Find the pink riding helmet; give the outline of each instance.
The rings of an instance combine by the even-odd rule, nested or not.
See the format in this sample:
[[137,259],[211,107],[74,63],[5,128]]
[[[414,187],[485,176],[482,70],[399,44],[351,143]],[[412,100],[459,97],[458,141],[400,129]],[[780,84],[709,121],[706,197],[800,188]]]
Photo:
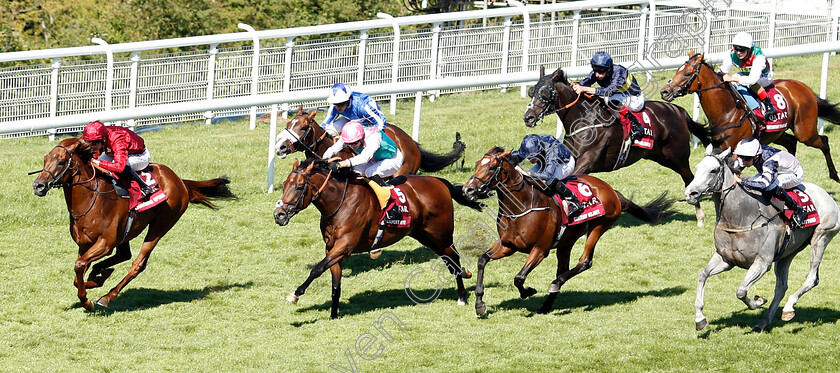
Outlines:
[[365,132],[362,124],[357,121],[353,120],[354,121],[348,121],[343,127],[341,133],[341,140],[346,144],[355,142],[360,140],[364,138]]

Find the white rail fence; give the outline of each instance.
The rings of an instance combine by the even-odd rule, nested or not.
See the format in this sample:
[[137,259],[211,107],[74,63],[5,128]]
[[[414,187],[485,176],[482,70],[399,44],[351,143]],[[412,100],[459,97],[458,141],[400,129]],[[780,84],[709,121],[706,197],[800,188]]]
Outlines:
[[[383,14],[376,20],[276,30],[256,31],[240,24],[247,32],[110,45],[100,40],[92,46],[0,54],[0,62],[21,61],[30,64],[0,69],[0,136],[13,137],[74,132],[91,119],[114,121],[130,126],[196,121],[251,113],[253,129],[255,112],[267,113],[271,104],[281,104],[284,111],[292,104],[324,105],[324,89],[336,82],[346,82],[392,100],[391,112],[396,96],[407,97],[465,90],[493,89],[536,79],[532,73],[541,65],[571,67],[570,74],[587,65],[589,57],[597,50],[608,50],[618,62],[630,63],[661,69],[655,62],[682,54],[689,48],[722,53],[736,32],[751,31],[759,45],[772,48],[837,40],[837,16],[792,14],[777,11],[795,2],[778,0],[748,3],[747,9],[722,2],[666,2],[651,0],[592,0],[560,4],[532,5],[463,12],[394,18]],[[397,83],[404,88],[373,92],[369,87]],[[433,83],[452,78],[473,84],[453,86]],[[189,52],[165,53],[168,48],[195,48]],[[827,3],[819,14],[830,14],[833,8]],[[319,39],[296,40],[315,36]]]

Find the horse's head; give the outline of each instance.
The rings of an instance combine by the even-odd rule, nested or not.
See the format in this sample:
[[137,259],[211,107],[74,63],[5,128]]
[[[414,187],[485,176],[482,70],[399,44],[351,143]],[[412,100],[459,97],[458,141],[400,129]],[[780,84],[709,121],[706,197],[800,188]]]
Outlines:
[[540,78],[537,83],[529,89],[529,95],[532,99],[526,108],[523,117],[526,126],[531,127],[536,126],[537,122],[549,114],[555,113],[559,110],[560,100],[557,83],[563,83],[568,87],[569,83],[562,69],[560,67],[550,75],[546,76],[544,66],[540,66]]
[[673,101],[676,98],[697,91],[700,83],[698,77],[702,68],[705,63],[703,53],[694,53],[693,50],[689,52],[689,59],[681,66],[677,70],[674,76],[666,84],[660,92],[662,99],[669,102]]
[[297,113],[287,124],[285,129],[277,135],[275,146],[275,150],[278,157],[283,158],[290,154],[298,151],[313,150],[317,142],[316,133],[320,128],[313,118],[317,115],[317,110],[313,110],[310,114],[303,113],[303,106],[301,105]]
[[511,172],[515,172],[509,158],[511,151],[505,151],[501,148],[495,147],[488,152],[480,160],[476,162],[476,167],[474,173],[463,187],[464,194],[468,199],[473,200],[491,197],[491,193],[505,177],[509,178]]
[[722,150],[715,148],[710,144],[707,148],[705,157],[697,164],[693,181],[685,188],[686,201],[691,204],[696,204],[702,196],[708,195],[722,190],[726,181],[732,178],[733,159],[730,157],[731,153],[731,149]]
[[40,170],[30,172],[29,174],[39,174],[33,183],[33,192],[39,196],[45,196],[49,189],[70,184],[75,176],[79,175],[83,170],[90,167],[87,162],[92,158],[92,154],[88,144],[77,138],[68,138],[58,143],[44,158],[44,167]]
[[[274,217],[277,224],[283,226],[288,224],[289,220],[300,211],[306,208],[317,196],[326,180],[315,180],[317,175],[327,172],[327,165],[325,161],[313,158],[309,158],[301,164],[296,160],[293,165],[293,169],[287,178],[283,185],[283,195],[277,202],[275,206]],[[315,185],[316,181],[321,185]]]

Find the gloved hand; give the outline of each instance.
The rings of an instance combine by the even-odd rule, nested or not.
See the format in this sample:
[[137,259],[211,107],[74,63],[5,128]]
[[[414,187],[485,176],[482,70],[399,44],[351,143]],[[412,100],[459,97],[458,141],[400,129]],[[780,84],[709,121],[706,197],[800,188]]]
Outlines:
[[328,169],[332,172],[334,173],[337,172],[340,167],[338,162],[329,162],[328,165]]

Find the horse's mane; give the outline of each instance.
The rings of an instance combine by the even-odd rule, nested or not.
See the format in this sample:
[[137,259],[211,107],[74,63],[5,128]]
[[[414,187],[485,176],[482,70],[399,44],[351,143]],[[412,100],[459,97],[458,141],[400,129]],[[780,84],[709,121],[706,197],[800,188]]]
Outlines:
[[82,161],[86,162],[93,158],[93,152],[88,142],[84,141],[79,138],[74,137],[65,139],[59,142],[58,145],[67,148],[71,148],[75,146],[74,153],[80,157]]
[[[313,169],[314,172],[329,173],[328,162],[322,159],[311,157],[313,158],[307,158],[298,166],[296,170],[303,170],[307,168],[310,164],[314,164]],[[343,181],[346,179],[356,179],[356,174],[352,170],[352,168],[341,168],[337,173],[333,173],[333,177],[339,180]]]
[[505,149],[501,147],[495,146],[488,152],[491,153],[501,153],[505,152]]

